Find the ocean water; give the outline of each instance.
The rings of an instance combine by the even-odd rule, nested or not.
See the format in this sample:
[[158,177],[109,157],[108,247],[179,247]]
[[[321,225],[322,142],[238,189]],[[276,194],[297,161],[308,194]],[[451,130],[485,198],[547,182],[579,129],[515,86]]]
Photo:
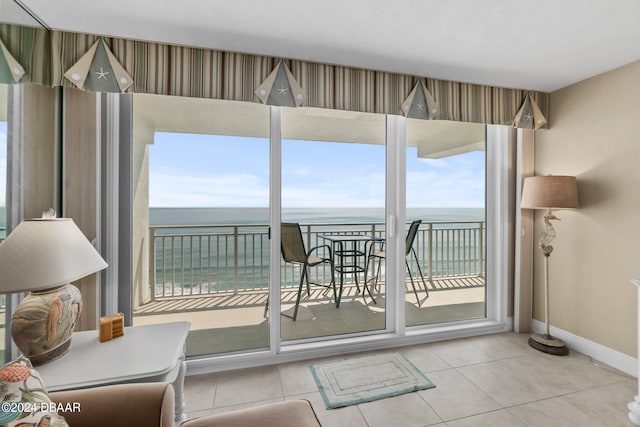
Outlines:
[[[216,224],[220,225],[235,224],[267,224],[269,219],[269,208],[150,208],[150,225],[201,225]],[[283,208],[282,213],[282,222],[298,222],[304,224],[333,223],[359,223],[384,222],[385,214],[384,208]],[[485,215],[484,208],[407,208],[407,222],[420,218],[425,222],[450,221],[484,221]]]
[[[150,208],[150,226],[188,226],[184,228],[170,228],[158,230],[155,234],[163,236],[155,239],[155,288],[157,296],[183,294],[194,294],[232,290],[261,289],[268,287],[269,269],[268,208]],[[383,229],[385,210],[381,208],[297,208],[282,210],[282,222],[297,222],[309,226],[313,233],[319,233],[338,230],[370,231],[372,222],[377,224],[377,230]],[[472,228],[484,220],[484,208],[407,208],[407,222],[417,219],[427,222],[447,224],[435,224],[433,228]],[[282,286],[292,286],[298,279],[299,271],[283,266],[282,276],[287,283]],[[465,241],[463,250],[473,254],[475,241]],[[322,240],[315,239],[312,245],[324,244]],[[458,238],[449,236],[442,238],[452,241]],[[472,223],[451,225],[451,222]],[[328,274],[322,271],[313,274]]]
[[[159,225],[252,224],[266,224],[268,220],[269,208],[150,208],[150,225]],[[384,222],[384,208],[284,208],[282,218],[282,222],[298,222],[307,224],[322,223],[339,223]],[[434,221],[483,221],[485,213],[483,208],[407,208],[407,220],[421,219],[425,222]],[[6,223],[6,207],[0,206],[0,228],[4,228]]]

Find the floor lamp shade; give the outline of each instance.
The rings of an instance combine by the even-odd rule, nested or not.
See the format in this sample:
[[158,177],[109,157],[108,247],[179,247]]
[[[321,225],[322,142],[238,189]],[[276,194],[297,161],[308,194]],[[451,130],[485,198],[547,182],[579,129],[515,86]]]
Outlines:
[[72,333],[82,306],[80,294],[77,288],[69,283],[106,268],[107,264],[71,219],[65,218],[44,218],[23,221],[0,245],[0,293],[8,293],[30,291],[14,312],[11,328],[14,341],[23,354],[35,365],[40,365],[61,356],[68,350]]
[[521,208],[530,209],[555,209],[578,208],[578,200],[576,178],[572,176],[550,176],[535,176],[525,178],[523,188],[521,203]]

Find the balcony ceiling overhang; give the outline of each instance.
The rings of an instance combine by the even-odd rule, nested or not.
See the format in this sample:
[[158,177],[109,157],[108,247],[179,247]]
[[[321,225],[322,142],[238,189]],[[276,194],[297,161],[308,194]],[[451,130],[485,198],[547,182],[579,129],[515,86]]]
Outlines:
[[[134,135],[151,134],[155,131],[255,137],[269,138],[269,113],[265,105],[249,103],[137,94],[134,100]],[[385,144],[385,122],[384,115],[312,108],[297,108],[283,111],[282,135],[284,139],[291,139],[376,144]],[[407,146],[418,147],[418,157],[427,158],[439,158],[476,150],[484,150],[485,128],[484,124],[465,123],[446,121],[408,119],[407,132]],[[149,142],[153,138],[142,138]]]
[[550,92],[587,78],[640,59],[640,2],[636,0],[541,0],[534,2],[519,0],[495,0],[488,2],[473,0],[440,1],[432,0],[328,0],[317,2],[301,2],[297,0],[210,2],[199,0],[183,0],[176,2],[149,0],[112,0],[107,2],[66,0],[0,0],[0,21],[12,23],[19,2],[45,25],[54,29],[289,58],[493,86]]

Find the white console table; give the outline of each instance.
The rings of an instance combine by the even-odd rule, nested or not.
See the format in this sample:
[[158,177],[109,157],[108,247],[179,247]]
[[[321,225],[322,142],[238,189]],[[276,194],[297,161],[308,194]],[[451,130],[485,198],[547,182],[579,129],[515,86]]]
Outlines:
[[175,391],[175,424],[178,425],[185,420],[183,387],[186,368],[184,350],[185,342],[190,326],[189,321],[129,327],[124,329],[124,336],[100,344],[97,330],[73,333],[70,350],[60,358],[37,368],[48,391],[68,390],[131,382],[165,382],[172,383]]

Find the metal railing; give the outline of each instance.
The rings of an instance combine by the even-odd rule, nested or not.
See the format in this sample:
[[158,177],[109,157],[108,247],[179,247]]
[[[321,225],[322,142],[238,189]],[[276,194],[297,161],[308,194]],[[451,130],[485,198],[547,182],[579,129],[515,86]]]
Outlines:
[[[152,298],[185,295],[195,295],[268,289],[269,275],[269,243],[268,226],[263,224],[242,225],[150,226],[150,267],[149,282]],[[481,221],[459,222],[423,222],[413,244],[426,279],[431,280],[444,277],[469,276],[485,276],[485,223]],[[359,233],[384,237],[385,223],[332,223],[328,224],[300,224],[307,249],[327,243],[319,236],[352,233]],[[300,270],[298,266],[281,262],[282,288],[290,288],[298,285]],[[330,280],[330,268],[318,267],[311,269],[310,281],[327,284]],[[416,271],[413,258],[409,256],[412,271]],[[348,282],[354,280],[354,276],[346,278]]]

